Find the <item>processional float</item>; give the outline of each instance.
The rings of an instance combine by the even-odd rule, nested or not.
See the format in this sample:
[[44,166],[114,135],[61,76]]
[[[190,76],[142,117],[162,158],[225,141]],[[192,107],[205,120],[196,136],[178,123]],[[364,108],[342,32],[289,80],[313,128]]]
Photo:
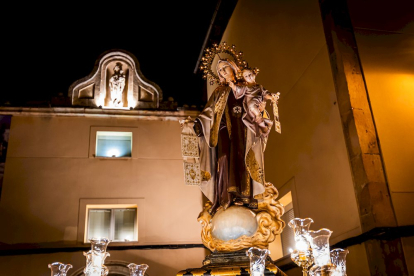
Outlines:
[[[204,78],[211,84],[219,84],[210,97],[206,106],[197,118],[189,118],[180,121],[182,129],[181,144],[184,166],[185,184],[199,186],[204,195],[209,199],[197,218],[202,226],[201,237],[203,244],[213,252],[204,259],[200,268],[188,268],[178,272],[176,276],[251,275],[257,276],[272,275],[286,275],[274,263],[270,257],[268,247],[282,231],[286,224],[281,218],[285,210],[277,199],[278,191],[273,185],[265,180],[264,165],[264,152],[269,134],[273,124],[276,132],[281,133],[278,107],[279,93],[271,93],[255,82],[259,69],[249,67],[241,52],[237,52],[235,45],[229,46],[224,42],[206,50],[200,69],[204,71]],[[345,260],[348,250],[336,249],[329,251],[329,238],[333,231],[325,228],[315,231],[309,230],[312,219],[295,218],[287,224],[293,229],[296,244],[295,249],[291,251],[291,258],[298,266],[302,267],[303,275],[323,275],[346,276]],[[76,275],[97,276],[108,275],[109,271],[105,264],[105,259],[111,255],[106,250],[110,240],[101,237],[91,239],[91,250],[84,253],[86,260],[86,267]],[[49,264],[52,276],[66,276],[72,265],[57,262]],[[132,263],[128,265],[130,276],[144,276],[149,265]],[[265,108],[266,100],[271,100],[274,120],[271,120]],[[119,66],[113,88],[123,76]],[[217,65],[212,69],[215,58]]]
[[[277,199],[278,191],[273,185],[265,180],[264,165],[264,152],[270,131],[274,123],[276,132],[281,133],[281,126],[279,118],[278,103],[280,93],[271,93],[255,82],[259,69],[250,67],[243,57],[243,53],[236,51],[236,47],[223,42],[205,50],[200,68],[203,72],[203,76],[211,85],[218,84],[217,88],[212,93],[205,107],[197,117],[181,120],[181,146],[184,165],[184,176],[186,185],[198,185],[208,200],[198,217],[202,226],[201,237],[203,243],[212,253],[205,258],[200,268],[188,268],[178,272],[177,276],[201,275],[205,276],[220,275],[286,275],[274,263],[270,257],[268,247],[282,231],[286,224],[281,218],[285,210]],[[337,249],[329,253],[329,238],[332,232],[328,228],[317,231],[309,230],[310,219],[303,220],[298,218],[289,222],[295,236],[296,249],[291,251],[291,258],[302,270],[304,275],[333,275],[346,276],[345,261],[347,250]],[[266,100],[271,100],[274,119],[272,121],[265,108]]]
[[[181,136],[185,181],[186,185],[198,185],[209,200],[205,205],[198,218],[202,226],[201,237],[203,244],[213,252],[206,257],[201,268],[191,268],[181,271],[176,275],[284,275],[284,273],[274,265],[269,255],[268,246],[285,227],[285,223],[281,220],[284,210],[282,205],[277,201],[278,191],[271,183],[265,181],[264,174],[263,154],[273,122],[264,108],[266,99],[272,100],[277,130],[280,134],[280,125],[277,104],[279,94],[270,93],[254,81],[259,69],[249,67],[248,63],[242,59],[244,53],[236,51],[235,45],[229,46],[224,42],[211,48],[206,49],[200,69],[204,71],[204,78],[211,84],[220,84],[211,96],[205,108],[197,118],[190,118],[180,121],[182,132]],[[242,157],[236,160],[237,154],[230,151],[242,151]],[[212,65],[215,60],[219,60],[215,71]],[[223,60],[218,54],[229,57]],[[245,181],[246,183],[230,183],[236,181]],[[225,134],[219,132],[226,128]],[[244,137],[237,137],[241,132]]]

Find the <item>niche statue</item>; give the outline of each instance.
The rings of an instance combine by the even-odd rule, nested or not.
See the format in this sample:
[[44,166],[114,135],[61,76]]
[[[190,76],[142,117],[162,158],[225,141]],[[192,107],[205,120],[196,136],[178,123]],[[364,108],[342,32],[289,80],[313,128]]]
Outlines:
[[123,96],[123,92],[125,85],[125,75],[122,69],[122,64],[117,62],[113,69],[114,73],[112,77],[110,78],[109,83],[110,92],[111,98],[111,105],[114,107],[121,107],[123,106],[123,102],[122,100]]

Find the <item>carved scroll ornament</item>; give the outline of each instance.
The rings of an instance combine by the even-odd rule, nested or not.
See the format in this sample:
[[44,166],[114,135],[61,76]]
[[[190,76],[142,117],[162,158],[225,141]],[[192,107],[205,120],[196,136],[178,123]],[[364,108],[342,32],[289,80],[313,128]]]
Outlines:
[[278,191],[271,183],[267,182],[265,185],[265,192],[255,197],[259,200],[258,210],[253,210],[256,214],[256,218],[258,225],[256,233],[249,237],[245,235],[233,240],[225,241],[212,237],[212,217],[209,212],[208,212],[212,205],[210,201],[206,203],[203,210],[199,215],[198,220],[202,226],[201,238],[204,245],[212,251],[227,252],[231,252],[252,247],[256,247],[264,249],[268,247],[269,243],[273,242],[278,234],[280,234],[285,226],[285,222],[281,220],[284,210],[283,206],[276,200],[278,196]]

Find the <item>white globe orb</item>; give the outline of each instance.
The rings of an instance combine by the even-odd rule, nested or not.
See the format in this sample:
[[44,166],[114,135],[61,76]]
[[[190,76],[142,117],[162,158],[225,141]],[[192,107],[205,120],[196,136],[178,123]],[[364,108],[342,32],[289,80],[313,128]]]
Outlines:
[[223,241],[227,241],[238,238],[244,235],[249,237],[255,234],[258,227],[255,213],[246,207],[233,205],[225,210],[221,209],[215,214],[212,220],[212,236]]

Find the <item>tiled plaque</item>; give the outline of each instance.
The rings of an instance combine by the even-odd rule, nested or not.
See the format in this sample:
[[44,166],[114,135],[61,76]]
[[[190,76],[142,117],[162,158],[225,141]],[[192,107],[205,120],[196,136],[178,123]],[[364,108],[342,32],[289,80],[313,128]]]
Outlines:
[[184,166],[185,184],[188,185],[200,185],[201,183],[200,164],[198,163],[191,163],[184,161]]
[[185,157],[191,157],[196,158],[194,157],[199,157],[198,140],[197,136],[194,136],[185,134],[181,134],[181,142],[182,156]]

